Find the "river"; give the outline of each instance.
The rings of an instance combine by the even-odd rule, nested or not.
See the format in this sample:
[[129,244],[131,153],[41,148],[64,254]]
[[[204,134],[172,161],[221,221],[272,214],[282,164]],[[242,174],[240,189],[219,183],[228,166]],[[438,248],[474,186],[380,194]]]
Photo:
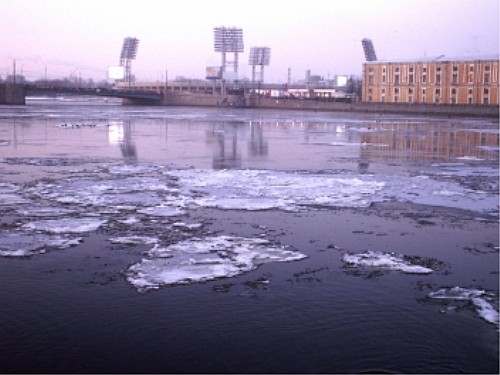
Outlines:
[[203,108],[122,106],[110,99],[28,98],[26,106],[0,106],[0,325],[0,373],[499,373],[499,280],[498,193],[499,132],[497,120],[370,114]]

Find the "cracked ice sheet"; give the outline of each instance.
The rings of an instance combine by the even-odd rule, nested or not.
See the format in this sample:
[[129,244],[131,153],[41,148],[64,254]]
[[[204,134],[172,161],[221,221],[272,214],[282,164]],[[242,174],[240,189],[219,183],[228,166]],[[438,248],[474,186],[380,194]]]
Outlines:
[[428,294],[428,297],[432,299],[464,301],[470,301],[474,305],[479,316],[486,321],[493,324],[499,325],[499,313],[487,299],[491,299],[492,295],[484,290],[474,289],[470,289],[459,287],[452,287],[450,288],[443,288]]
[[187,199],[184,203],[190,201],[199,206],[226,209],[242,209],[251,210],[278,209],[293,211],[315,206],[334,207],[368,207],[373,203],[393,200],[397,201],[464,209],[482,212],[498,213],[498,197],[494,194],[468,189],[455,182],[441,181],[424,176],[411,177],[399,176],[375,176],[371,175],[294,173],[258,170],[225,170],[219,171],[188,169],[169,171],[168,175],[178,178],[179,190]]
[[180,190],[187,196],[202,192],[204,196],[198,198],[193,197],[192,202],[199,206],[229,209],[261,210],[274,208],[292,211],[296,210],[304,206],[363,207],[369,206],[376,193],[384,188],[386,182],[352,176],[344,176],[321,174],[279,172],[260,170],[231,170],[215,171],[193,170],[180,170],[168,172],[169,175],[179,178]]
[[342,258],[343,262],[352,267],[371,267],[383,270],[391,270],[400,271],[404,273],[425,274],[433,273],[433,269],[414,264],[413,264],[403,256],[391,253],[385,253],[373,251],[366,251],[368,252],[353,254],[345,254]]
[[282,246],[272,245],[268,240],[226,236],[189,239],[166,247],[155,246],[147,253],[148,257],[128,268],[125,273],[128,281],[139,291],[145,291],[167,285],[198,283],[215,279],[232,277],[253,270],[263,263],[296,261],[306,258],[306,255]]

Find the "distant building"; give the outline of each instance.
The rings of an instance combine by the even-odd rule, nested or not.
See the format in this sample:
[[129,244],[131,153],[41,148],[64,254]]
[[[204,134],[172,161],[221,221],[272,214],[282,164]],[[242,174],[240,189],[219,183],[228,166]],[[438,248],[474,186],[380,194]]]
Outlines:
[[439,58],[410,61],[380,61],[363,63],[363,82],[362,97],[364,102],[416,103],[484,105],[499,105],[499,57],[495,56],[482,58],[477,57],[469,58],[445,59]]

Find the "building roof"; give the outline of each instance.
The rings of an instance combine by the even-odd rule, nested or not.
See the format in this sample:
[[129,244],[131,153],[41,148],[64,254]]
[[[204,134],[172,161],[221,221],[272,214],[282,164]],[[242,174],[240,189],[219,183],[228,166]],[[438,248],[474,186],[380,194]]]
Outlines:
[[384,63],[388,64],[393,63],[409,63],[411,62],[418,63],[443,62],[466,61],[475,61],[496,60],[500,60],[500,56],[497,54],[490,54],[491,55],[455,56],[447,56],[443,55],[437,56],[429,56],[414,58],[405,58],[387,59],[377,60],[379,61],[364,62],[367,64],[377,64]]

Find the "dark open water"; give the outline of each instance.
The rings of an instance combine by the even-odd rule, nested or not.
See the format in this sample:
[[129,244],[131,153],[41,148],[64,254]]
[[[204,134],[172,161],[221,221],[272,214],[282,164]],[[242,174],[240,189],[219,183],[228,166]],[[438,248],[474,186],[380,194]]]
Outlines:
[[[253,111],[224,109],[123,107],[111,104],[36,100],[23,107],[0,106],[0,373],[355,373],[378,372],[409,373],[499,373],[498,310],[498,121],[302,112]],[[125,236],[143,236],[163,246],[221,236],[266,240],[308,257],[301,260],[267,261],[235,276],[163,286],[143,291],[130,281],[130,267],[146,258],[158,261],[151,253],[152,243],[120,244],[109,240]],[[345,255],[373,252],[385,259],[393,252],[409,266],[426,266],[430,273],[409,273],[392,265],[366,266],[345,263]],[[65,247],[47,244],[57,236],[78,241],[76,245]],[[149,214],[156,207],[182,210],[174,215]],[[92,231],[81,227],[81,219],[100,221]],[[180,263],[167,273],[187,272]],[[435,293],[443,293],[447,298],[430,298]],[[248,180],[242,172],[255,171]]]

